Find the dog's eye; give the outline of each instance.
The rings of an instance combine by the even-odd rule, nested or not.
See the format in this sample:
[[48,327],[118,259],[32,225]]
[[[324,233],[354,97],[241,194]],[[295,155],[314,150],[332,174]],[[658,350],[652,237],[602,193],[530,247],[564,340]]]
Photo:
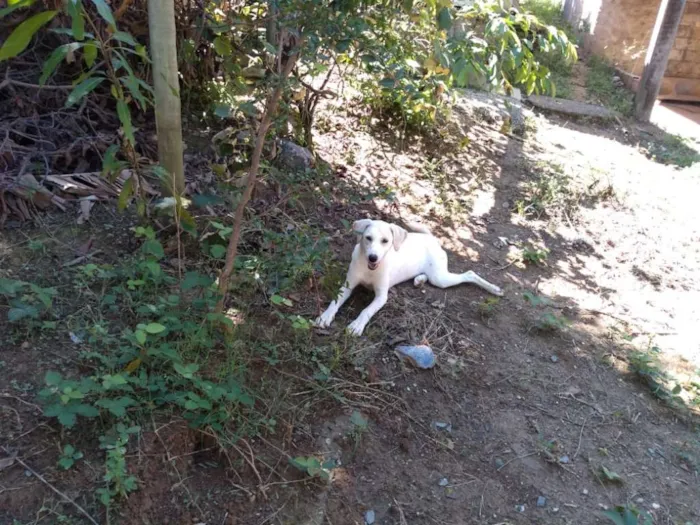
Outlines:
[[389,242],[388,239],[382,239],[381,243],[383,244],[387,244]]
[[367,241],[372,242],[372,238],[371,236],[367,236],[366,239]]

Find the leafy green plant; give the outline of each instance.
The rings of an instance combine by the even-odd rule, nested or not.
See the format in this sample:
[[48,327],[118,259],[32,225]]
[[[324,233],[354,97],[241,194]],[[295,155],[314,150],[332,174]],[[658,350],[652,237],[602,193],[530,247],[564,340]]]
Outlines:
[[83,453],[77,450],[71,445],[66,445],[63,449],[60,457],[58,461],[58,464],[62,469],[67,470],[71,468],[75,463],[77,461],[83,458]]
[[54,297],[58,294],[57,290],[52,287],[43,288],[33,283],[14,279],[0,278],[0,297],[4,298],[8,303],[7,319],[11,322],[30,321],[36,321],[40,319],[42,315],[51,309]]
[[53,371],[48,371],[45,377],[46,388],[39,392],[39,396],[46,404],[44,415],[48,417],[56,417],[63,426],[71,429],[75,424],[78,416],[89,418],[96,418],[100,413],[92,404],[85,402],[85,398],[98,388],[97,384],[92,378],[86,377],[78,381],[74,380],[64,379],[60,373]]
[[138,487],[136,477],[128,474],[126,459],[127,447],[130,436],[139,432],[141,427],[135,426],[128,427],[119,422],[108,435],[100,437],[100,448],[106,451],[104,482],[106,486],[96,491],[100,501],[104,506],[109,506],[115,498],[125,498],[131,492],[135,491]]
[[350,437],[354,443],[355,449],[358,447],[363,435],[367,432],[369,427],[369,423],[366,417],[359,411],[355,410],[351,415],[350,420],[352,426],[350,432]]
[[563,316],[548,312],[540,316],[535,323],[535,328],[542,332],[557,332],[564,331],[570,324],[569,320]]
[[535,246],[530,246],[522,250],[522,257],[525,262],[530,264],[537,265],[541,264],[547,260],[549,254],[549,250],[545,249],[541,249]]
[[498,307],[500,303],[500,299],[496,297],[489,297],[482,301],[478,306],[478,311],[482,318],[489,318],[493,316],[497,311]]
[[334,460],[327,460],[322,462],[317,458],[312,456],[308,457],[299,456],[301,457],[291,458],[289,460],[289,464],[313,478],[317,478],[323,481],[329,481],[332,469],[336,466]]
[[628,505],[626,506],[619,506],[612,510],[606,511],[601,514],[607,518],[616,525],[650,525],[654,522],[650,514],[644,511],[640,511],[632,505]]

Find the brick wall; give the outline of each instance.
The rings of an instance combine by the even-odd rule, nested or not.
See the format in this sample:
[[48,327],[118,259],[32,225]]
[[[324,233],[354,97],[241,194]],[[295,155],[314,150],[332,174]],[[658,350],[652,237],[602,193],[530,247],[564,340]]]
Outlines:
[[[562,0],[564,11],[570,21],[588,30],[584,37],[584,48],[609,60],[619,69],[631,78],[642,76],[647,48],[654,28],[661,0]],[[700,100],[700,0],[688,0],[661,89],[660,98],[670,98]]]

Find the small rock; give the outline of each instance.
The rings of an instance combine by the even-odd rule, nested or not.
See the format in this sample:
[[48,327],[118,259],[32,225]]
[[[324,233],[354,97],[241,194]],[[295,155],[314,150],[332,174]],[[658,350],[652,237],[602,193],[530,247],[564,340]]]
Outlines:
[[661,507],[661,505],[657,503],[652,503],[652,508],[655,510],[659,510]]
[[291,171],[304,171],[313,167],[315,160],[311,151],[288,140],[283,139],[279,141],[279,152],[276,160],[280,166]]
[[447,478],[443,478],[438,482],[439,486],[444,487],[448,485],[449,483],[448,479]]
[[542,508],[546,506],[546,498],[542,496],[538,496],[536,504],[538,508],[539,507]]
[[30,477],[32,476],[32,472],[28,470],[24,470],[26,471],[24,473],[26,477]]
[[365,524],[367,525],[371,525],[375,523],[376,516],[375,515],[375,511],[373,510],[368,510],[365,514],[364,518],[365,520]]
[[437,421],[433,421],[432,423],[432,427],[436,430],[441,430],[445,431],[449,433],[452,431],[452,427],[451,423],[441,422]]
[[[566,455],[559,458],[559,462],[563,464],[567,464],[570,462],[570,458]],[[585,491],[584,493],[586,493]]]
[[425,369],[429,369],[434,367],[436,363],[435,356],[431,348],[425,345],[414,345],[410,346],[402,345],[395,348],[395,353],[400,360],[407,361],[418,368]]
[[552,507],[552,511],[553,513],[557,513],[559,512],[559,508],[558,507],[554,507],[553,509]]
[[556,355],[552,355],[550,358],[550,359],[553,363],[557,363],[559,359]]
[[516,505],[515,510],[520,513],[524,513],[526,509],[526,506],[524,505]]
[[584,495],[588,495],[589,491],[587,489],[583,489],[582,494]]
[[640,497],[641,498],[637,498],[636,502],[639,504],[643,503],[644,501],[644,499]]
[[494,247],[498,249],[502,249],[508,246],[508,239],[505,237],[498,237],[493,243]]
[[505,464],[505,462],[500,458],[496,458],[495,461],[495,465],[497,469],[501,469]]

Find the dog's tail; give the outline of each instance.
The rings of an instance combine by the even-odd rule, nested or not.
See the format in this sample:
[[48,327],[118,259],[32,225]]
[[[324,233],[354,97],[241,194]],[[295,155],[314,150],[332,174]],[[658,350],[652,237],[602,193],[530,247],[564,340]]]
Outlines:
[[427,234],[430,235],[431,233],[430,229],[425,225],[421,223],[412,222],[408,222],[407,225],[408,229],[409,229],[414,232]]

